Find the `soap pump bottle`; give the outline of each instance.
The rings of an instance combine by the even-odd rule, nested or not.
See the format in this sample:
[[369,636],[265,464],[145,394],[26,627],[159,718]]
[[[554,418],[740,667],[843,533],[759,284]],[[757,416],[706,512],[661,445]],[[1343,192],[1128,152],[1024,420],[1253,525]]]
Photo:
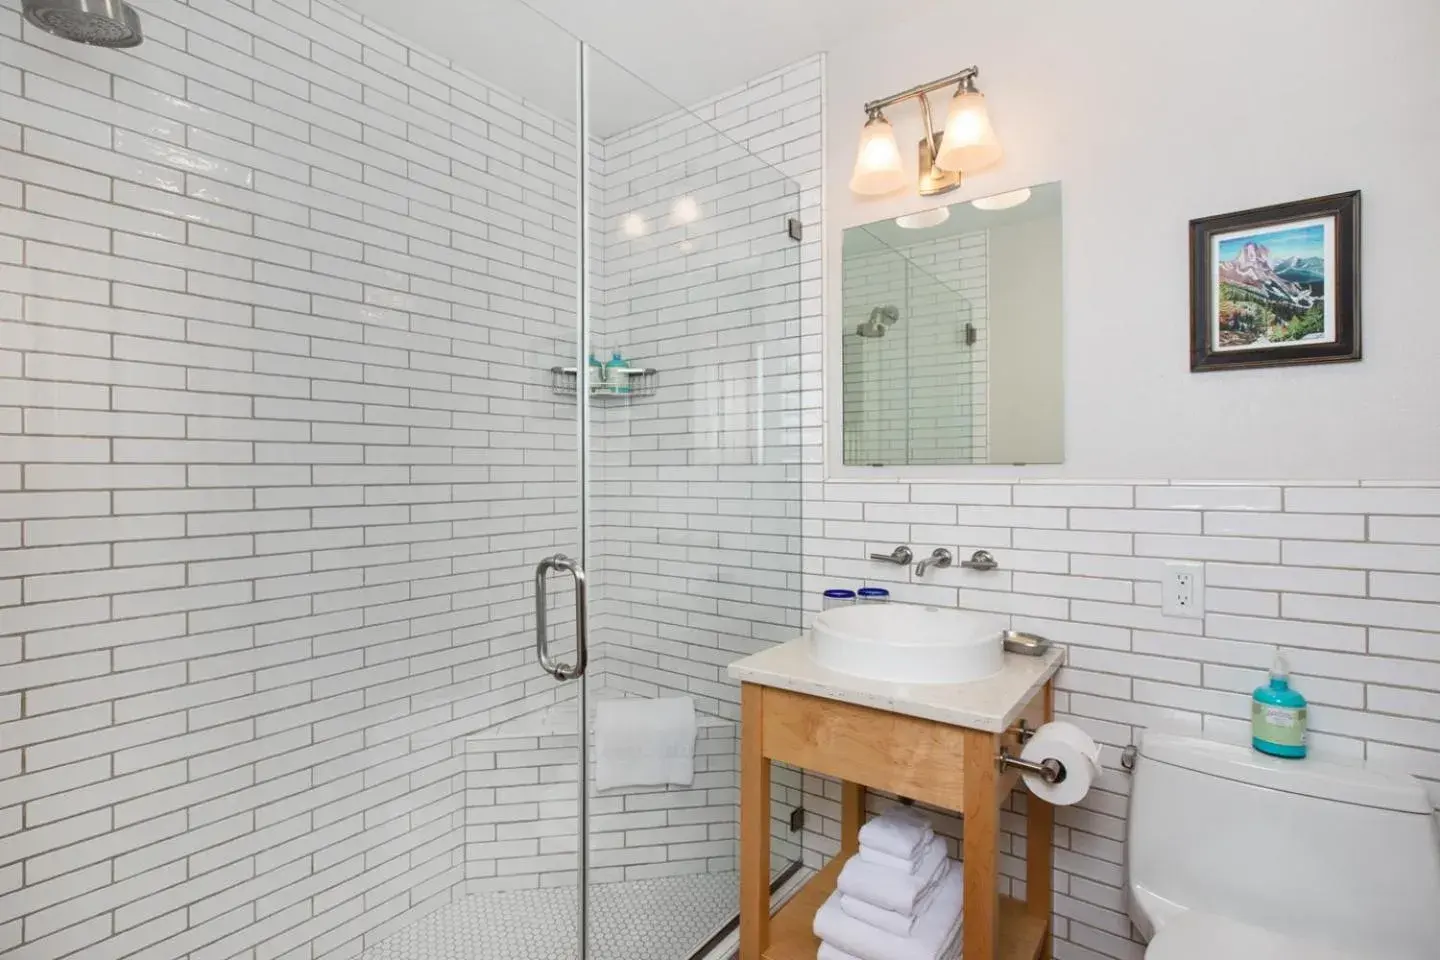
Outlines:
[[1277,650],[1268,683],[1254,690],[1252,708],[1252,746],[1258,751],[1273,756],[1299,759],[1307,754],[1307,701],[1301,694],[1290,687],[1286,662],[1282,654]]

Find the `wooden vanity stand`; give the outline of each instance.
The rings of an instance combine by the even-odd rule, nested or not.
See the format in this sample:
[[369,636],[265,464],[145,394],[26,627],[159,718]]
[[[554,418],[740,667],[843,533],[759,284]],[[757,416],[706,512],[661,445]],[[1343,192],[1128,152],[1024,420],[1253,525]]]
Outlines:
[[[801,639],[733,664],[731,674],[742,681],[740,856],[740,960],[814,960],[820,943],[811,931],[814,915],[834,889],[843,863],[857,851],[867,786],[963,815],[964,920],[961,960],[1050,960],[1051,946],[1053,807],[1030,795],[1027,804],[1025,902],[998,894],[1000,809],[1020,776],[1013,768],[1002,772],[997,759],[1002,748],[1019,755],[1018,722],[1022,718],[1033,728],[1053,718],[1053,675],[1062,656],[1055,650],[1042,659],[1007,656],[1007,670],[993,681],[925,689],[919,703],[907,696],[919,690],[863,681],[837,682],[836,675],[796,677],[805,668],[786,647],[806,642]],[[772,916],[770,906],[771,762],[783,762],[841,780],[841,852]],[[947,697],[969,700],[967,688],[983,688],[983,706],[970,713],[942,705]],[[957,722],[963,718],[981,725],[974,728]]]

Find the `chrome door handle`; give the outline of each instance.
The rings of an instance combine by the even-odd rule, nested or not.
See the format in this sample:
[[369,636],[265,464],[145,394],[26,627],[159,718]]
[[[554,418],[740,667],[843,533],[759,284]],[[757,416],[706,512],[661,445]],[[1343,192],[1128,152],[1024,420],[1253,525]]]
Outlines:
[[[544,559],[537,565],[535,577],[536,617],[536,652],[542,668],[559,682],[583,677],[588,661],[588,628],[587,621],[588,599],[587,576],[581,564],[560,553]],[[546,601],[546,580],[548,572],[553,569],[569,572],[575,581],[576,631],[576,662],[573,666],[556,661],[549,655]]]

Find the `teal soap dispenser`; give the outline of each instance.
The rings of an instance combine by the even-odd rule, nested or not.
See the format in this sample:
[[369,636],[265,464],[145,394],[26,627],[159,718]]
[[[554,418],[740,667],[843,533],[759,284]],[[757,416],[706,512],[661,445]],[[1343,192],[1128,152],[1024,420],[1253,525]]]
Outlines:
[[1254,690],[1252,706],[1252,744],[1254,749],[1272,756],[1297,759],[1305,757],[1307,748],[1307,701],[1301,694],[1290,687],[1286,660],[1277,649],[1268,684]]

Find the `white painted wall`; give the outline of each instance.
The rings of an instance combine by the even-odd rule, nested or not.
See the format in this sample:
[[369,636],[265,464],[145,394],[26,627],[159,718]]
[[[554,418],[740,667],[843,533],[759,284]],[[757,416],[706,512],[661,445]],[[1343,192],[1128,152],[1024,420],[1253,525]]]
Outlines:
[[1002,464],[1053,462],[1064,458],[1064,349],[1061,222],[1047,217],[999,225],[989,230],[989,368],[990,462]]
[[[862,202],[846,190],[865,101],[974,63],[1008,154],[1001,166],[973,177],[958,200],[1054,179],[1064,182],[1066,328],[1085,334],[1066,338],[1066,464],[1028,470],[1035,475],[1134,477],[1422,478],[1440,476],[1440,419],[1431,366],[1414,359],[1440,355],[1428,264],[1440,255],[1433,217],[1440,204],[1436,44],[1440,37],[1440,7],[1429,0],[1220,2],[1163,5],[1130,0],[1096,5],[1037,0],[1024,4],[957,4],[830,52],[827,97],[827,316],[838,317],[840,237],[844,227],[931,206],[914,195]],[[1363,362],[1199,375],[1188,372],[1187,222],[1193,218],[1356,188],[1363,190]],[[888,111],[903,146],[920,138],[918,107],[910,103]],[[966,476],[1013,472],[1012,467],[968,468]]]

